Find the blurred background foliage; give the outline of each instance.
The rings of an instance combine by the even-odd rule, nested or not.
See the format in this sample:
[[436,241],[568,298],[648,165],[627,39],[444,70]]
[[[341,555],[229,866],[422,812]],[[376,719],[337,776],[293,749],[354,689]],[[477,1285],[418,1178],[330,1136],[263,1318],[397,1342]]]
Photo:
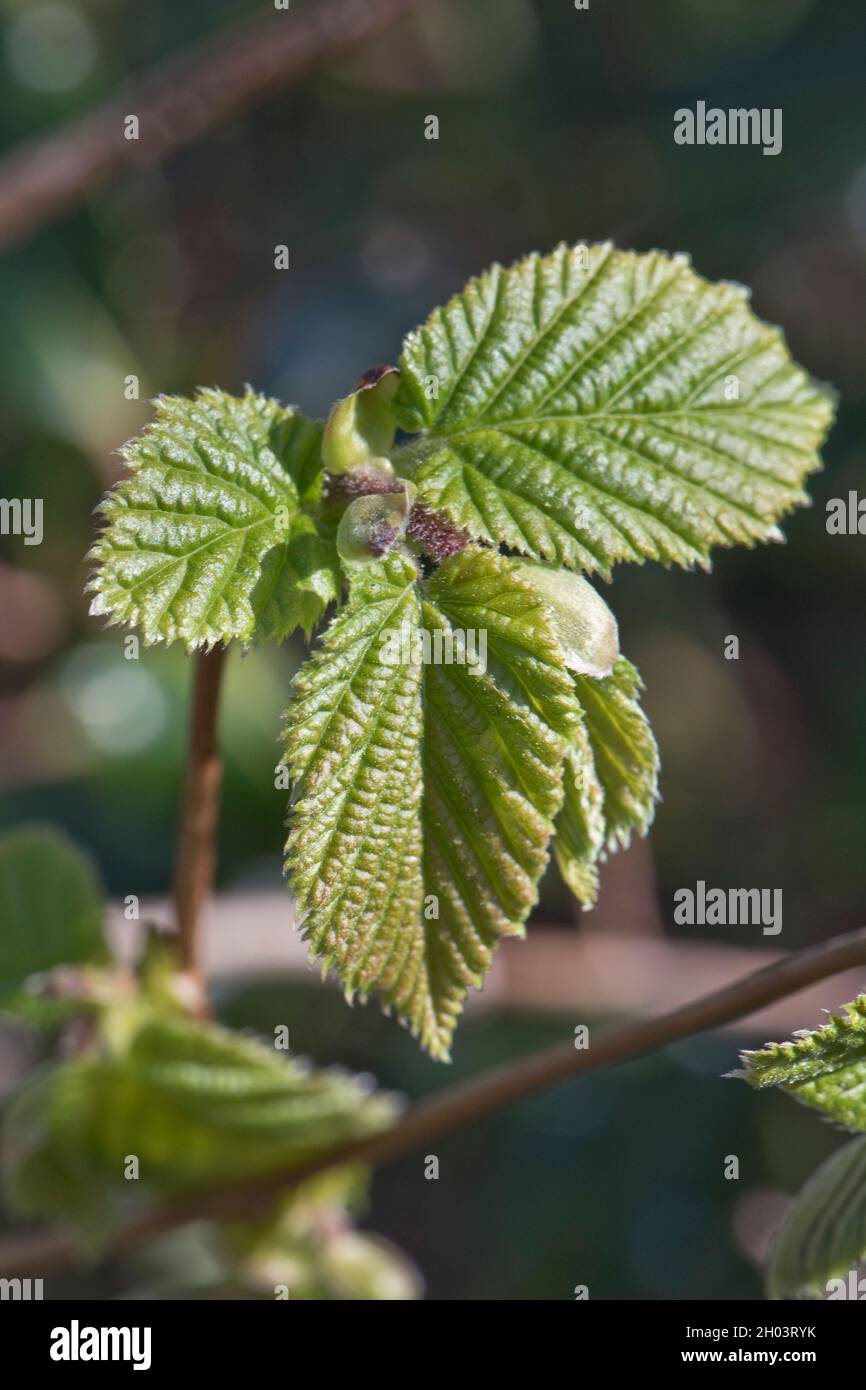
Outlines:
[[[783,889],[787,949],[861,923],[866,902],[864,540],[826,535],[825,502],[858,487],[866,455],[866,113],[862,97],[866,10],[853,0],[593,0],[584,12],[564,0],[426,0],[416,18],[164,163],[136,168],[5,258],[0,270],[0,390],[3,402],[2,495],[44,498],[45,540],[39,547],[3,537],[0,564],[0,825],[41,818],[58,822],[95,852],[112,895],[162,893],[169,887],[190,667],[181,651],[150,650],[124,661],[121,634],[90,621],[82,592],[95,503],[120,470],[116,447],[148,418],[147,397],[213,383],[238,392],[246,382],[320,415],[372,363],[396,360],[403,333],[483,266],[564,241],[612,238],[624,246],[689,251],[700,273],[750,284],[757,313],[784,326],[795,358],[841,391],[841,409],[810,509],[787,522],[788,545],[718,555],[712,575],[622,568],[611,587],[625,649],[641,670],[663,760],[663,798],[652,836],[657,913],[672,933],[672,891],[694,883]],[[781,1200],[834,1144],[834,1135],[779,1097],[756,1097],[717,1076],[734,1062],[729,1040],[695,1041],[626,1071],[557,1090],[439,1146],[444,1182],[421,1182],[418,1156],[377,1176],[371,1224],[409,1250],[427,1276],[429,1297],[567,1299],[581,1282],[597,1297],[756,1297],[756,1249]],[[196,40],[270,7],[243,1],[1,0],[0,125],[7,148],[114,95],[119,83]],[[571,1030],[572,1021],[508,1016],[466,1022],[449,1078],[374,1009],[352,1011],[312,982],[225,993],[224,1017],[267,1029],[288,1017],[305,1053],[374,1072],[384,1085],[417,1092]],[[302,648],[295,642],[231,659],[221,724],[227,761],[219,879],[222,887],[278,886],[286,794],[273,789],[278,721]],[[773,159],[750,147],[686,148],[673,144],[673,111],[702,99],[712,106],[782,107],[784,151]],[[537,916],[574,931],[575,913],[551,870]],[[768,944],[746,927],[715,929],[715,938],[743,946]],[[739,1153],[746,1181],[723,1182],[723,1155]],[[740,661],[723,660],[725,635],[740,636]],[[274,269],[275,245],[290,247],[291,270]],[[439,141],[423,138],[426,115],[439,116]],[[124,379],[139,376],[141,401],[125,399]]]

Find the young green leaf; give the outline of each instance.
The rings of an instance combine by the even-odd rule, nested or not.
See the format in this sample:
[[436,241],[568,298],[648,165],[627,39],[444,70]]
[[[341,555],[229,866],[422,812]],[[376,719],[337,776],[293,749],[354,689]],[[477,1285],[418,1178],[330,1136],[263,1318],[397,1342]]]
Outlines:
[[860,995],[839,1014],[830,1015],[827,1023],[814,1030],[801,1030],[792,1040],[782,1043],[768,1043],[764,1049],[742,1053],[744,1068],[739,1074],[755,1088],[777,1086],[797,1100],[822,1112],[826,1117],[852,1131],[866,1131],[866,995]]
[[866,1140],[865,1136],[847,1143],[822,1164],[807,1182],[788,1210],[771,1248],[767,1273],[767,1291],[770,1298],[827,1297],[829,1280],[846,1277],[866,1256]]
[[121,1043],[108,1042],[95,1053],[47,1068],[27,1082],[8,1107],[3,1129],[3,1169],[7,1196],[18,1211],[29,1215],[77,1212],[81,1217],[102,1208],[107,1197],[131,1188],[123,1175],[127,1155],[138,1159],[141,1186],[157,1192],[172,1192],[295,1166],[340,1143],[388,1127],[396,1110],[391,1097],[372,1094],[352,1075],[333,1070],[311,1071],[258,1043],[217,1027],[144,1013]]
[[399,426],[420,436],[392,457],[397,469],[415,480],[421,500],[440,508],[475,537],[564,565],[607,574],[613,562],[652,559],[686,565],[707,564],[711,546],[779,539],[778,520],[807,499],[803,480],[820,465],[817,451],[832,417],[832,401],[792,362],[781,334],[752,315],[743,287],[702,280],[683,256],[623,252],[606,245],[559,247],[547,257],[531,255],[506,270],[496,264],[407,337],[400,364],[401,382],[394,406]]
[[643,686],[637,670],[626,658],[619,657],[610,676],[597,680],[580,674],[573,677],[575,693],[582,712],[596,775],[603,789],[604,845],[608,852],[628,846],[633,831],[645,836],[653,820],[658,792],[659,757],[657,745],[649,722],[640,705],[639,696]]
[[340,590],[339,568],[333,546],[321,535],[311,508],[320,494],[323,467],[320,455],[322,428],[294,411],[249,390],[242,399],[208,388],[191,400],[163,396],[156,401],[156,419],[122,451],[131,473],[114,488],[100,506],[107,525],[90,553],[98,565],[89,587],[95,595],[90,612],[141,628],[147,643],[180,639],[189,650],[220,641],[281,639],[299,626],[308,633]]
[[[441,916],[429,936],[428,955],[440,1033],[450,1036],[468,987],[480,987],[499,939],[508,935],[523,935],[525,919],[537,899],[537,886],[548,861],[548,847],[554,821],[562,801],[562,764],[578,716],[562,654],[543,599],[505,558],[472,547],[444,562],[431,579],[423,607],[424,626],[432,641],[431,661],[424,666],[424,797],[422,806],[425,902],[431,894]],[[436,641],[456,640],[461,632],[486,642],[486,669],[436,660]]]
[[557,863],[564,880],[581,904],[588,909],[594,905],[598,894],[598,862],[605,850],[606,826],[604,808],[604,790],[597,774],[590,741],[583,721],[574,730],[564,765],[564,801],[556,820],[553,847]]
[[66,836],[53,828],[36,826],[19,828],[0,837],[0,1006],[11,1006],[28,978],[61,965],[98,964],[107,958],[103,934],[104,896],[94,864]]
[[564,802],[556,821],[554,850],[563,878],[586,909],[593,906],[598,892],[597,862],[618,848],[628,846],[633,830],[645,835],[652,821],[658,792],[658,750],[648,721],[639,704],[640,676],[626,658],[618,658],[610,675],[599,680],[583,675],[573,675],[574,691],[583,718],[574,733],[565,763]]
[[335,404],[325,425],[321,452],[325,468],[333,475],[340,475],[360,468],[381,475],[394,475],[388,456],[393,446],[396,428],[392,405],[399,379],[395,368],[378,367],[365,374],[355,391]]
[[285,757],[296,787],[286,862],[305,917],[305,933],[326,967],[336,968],[349,995],[379,990],[436,1057],[444,1057],[467,989],[481,984],[501,936],[521,933],[545,865],[551,826],[562,799],[561,766],[577,717],[572,687],[542,599],[503,557],[473,547],[445,561],[428,582],[420,583],[414,562],[394,553],[354,575],[348,605],[330,629],[320,650],[302,671],[288,716]]
[[417,572],[410,559],[394,554],[353,571],[349,602],[331,625],[321,647],[299,673],[287,719],[285,759],[293,778],[293,812],[286,864],[297,899],[306,915],[305,933],[325,966],[338,969],[349,993],[377,985],[400,1010],[424,1012],[426,966],[423,929],[418,926],[422,904],[420,807],[421,672],[415,665],[382,661],[383,645],[392,633],[418,629],[421,611],[415,587]]

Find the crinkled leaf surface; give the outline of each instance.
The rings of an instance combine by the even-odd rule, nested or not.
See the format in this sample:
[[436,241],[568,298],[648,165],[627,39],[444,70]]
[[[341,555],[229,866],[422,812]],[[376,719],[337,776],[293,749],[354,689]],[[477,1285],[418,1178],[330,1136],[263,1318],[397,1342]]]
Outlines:
[[294,1166],[342,1142],[388,1126],[396,1111],[391,1097],[373,1094],[353,1076],[336,1070],[311,1070],[252,1040],[214,1026],[149,1014],[124,1042],[46,1069],[27,1082],[6,1110],[3,1132],[3,1170],[7,1194],[16,1209],[28,1214],[88,1214],[102,1206],[111,1189],[131,1191],[123,1176],[126,1155],[138,1156],[140,1185],[154,1191],[177,1191]]
[[819,1167],[793,1201],[773,1242],[767,1272],[767,1289],[771,1298],[826,1297],[829,1279],[844,1278],[866,1257],[866,1139],[865,1135],[844,1145]]
[[[325,965],[336,968],[349,994],[379,991],[436,1057],[445,1057],[465,993],[482,982],[500,937],[521,933],[545,865],[552,823],[562,801],[561,766],[577,716],[572,685],[541,600],[502,556],[474,547],[446,561],[428,581],[421,580],[412,560],[394,553],[354,576],[349,603],[331,627],[320,650],[301,672],[287,721],[286,758],[296,787],[286,862],[305,917],[305,933]],[[463,633],[485,634],[486,662],[449,661],[446,654]],[[400,660],[383,659],[395,633],[403,634]]]
[[335,548],[320,532],[310,510],[321,488],[321,426],[251,390],[241,399],[207,388],[191,400],[164,396],[156,401],[156,419],[122,451],[130,473],[108,495],[101,507],[106,525],[90,555],[98,563],[90,587],[94,594],[91,611],[140,628],[147,642],[182,640],[189,650],[219,641],[282,638],[299,626],[308,633],[340,590]]
[[400,364],[401,382],[395,405],[399,426],[420,436],[395,456],[396,469],[413,477],[422,499],[442,509],[477,538],[576,568],[607,573],[614,562],[653,559],[685,565],[706,564],[711,547],[778,538],[778,519],[807,500],[803,480],[820,465],[817,451],[831,419],[832,402],[791,359],[780,332],[755,318],[743,287],[701,279],[683,256],[631,253],[603,245],[558,248],[546,257],[531,255],[507,269],[495,264],[407,337]]
[[565,882],[584,907],[589,908],[595,903],[598,893],[598,862],[605,849],[604,790],[598,777],[586,728],[582,721],[574,731],[564,764],[564,801],[556,820],[553,846],[557,863]]
[[801,1030],[792,1040],[782,1043],[769,1043],[764,1049],[742,1053],[744,1069],[740,1074],[755,1088],[777,1086],[796,1099],[823,1112],[826,1117],[852,1131],[866,1131],[866,995],[860,995],[839,1014],[831,1015],[827,1023],[814,1030]]
[[100,882],[93,862],[56,829],[36,826],[19,828],[0,837],[0,1004],[11,1004],[29,977],[66,964],[100,963],[107,956],[103,935],[104,900]]
[[657,745],[649,722],[640,705],[641,679],[635,667],[624,657],[619,657],[610,676],[599,679],[574,675],[574,687],[583,717],[596,775],[603,789],[604,845],[608,851],[628,847],[633,830],[644,836],[652,823],[658,791],[659,758]]
[[628,845],[633,831],[645,835],[653,819],[658,790],[659,763],[657,745],[638,698],[643,685],[634,666],[621,656],[608,677],[573,676],[574,691],[583,718],[574,733],[565,764],[564,801],[556,822],[554,848],[559,868],[567,884],[586,908],[594,905],[598,890],[598,861],[614,850]]
[[386,664],[380,656],[389,633],[419,629],[420,607],[415,587],[416,571],[412,562],[395,556],[360,569],[353,578],[349,602],[329,628],[322,646],[300,671],[286,729],[286,760],[293,778],[294,809],[286,856],[293,889],[306,916],[305,932],[326,964],[339,970],[349,992],[375,981],[400,1008],[412,1009],[416,977],[422,977],[426,966],[423,930],[417,925],[421,907],[420,744],[422,725],[420,669],[406,663]]

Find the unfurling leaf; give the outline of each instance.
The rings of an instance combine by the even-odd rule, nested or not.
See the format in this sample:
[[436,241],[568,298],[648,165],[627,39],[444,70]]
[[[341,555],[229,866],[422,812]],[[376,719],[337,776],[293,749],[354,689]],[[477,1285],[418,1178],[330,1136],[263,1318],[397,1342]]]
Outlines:
[[355,391],[335,404],[326,423],[322,443],[322,459],[328,472],[337,476],[359,469],[383,475],[393,475],[393,469],[387,456],[393,446],[396,428],[392,404],[400,379],[394,368],[379,367],[366,374]]
[[657,745],[649,722],[640,705],[641,679],[635,667],[624,657],[619,657],[610,676],[597,681],[581,675],[574,675],[574,688],[584,721],[596,774],[604,793],[604,846],[609,851],[627,847],[634,831],[645,836],[653,820],[658,792],[659,757]]
[[420,498],[483,541],[575,568],[607,574],[613,562],[653,559],[685,565],[707,564],[712,546],[779,539],[779,518],[808,500],[802,483],[820,465],[817,452],[832,416],[832,400],[792,362],[780,332],[753,316],[743,287],[710,283],[695,274],[686,257],[625,252],[605,244],[558,248],[548,256],[531,255],[506,270],[496,264],[407,337],[395,407],[398,426],[419,436],[391,456],[397,471],[415,479]]
[[354,576],[349,602],[300,676],[287,723],[286,760],[296,786],[286,864],[305,916],[304,931],[326,968],[337,969],[348,995],[379,991],[436,1057],[447,1057],[450,1038],[468,988],[480,986],[500,937],[521,933],[545,865],[552,823],[562,801],[561,764],[578,716],[571,682],[542,600],[506,558],[474,547],[447,560],[423,583],[411,558],[393,553]]
[[0,837],[0,1006],[12,1006],[28,978],[63,965],[100,964],[107,956],[103,933],[104,905],[102,888],[94,865],[66,836],[53,828],[36,826],[17,829]]
[[122,1025],[93,1053],[47,1068],[27,1082],[9,1105],[4,1118],[2,1153],[4,1181],[9,1201],[24,1215],[49,1215],[58,1211],[86,1218],[103,1209],[107,1198],[135,1194],[138,1183],[124,1180],[127,1157],[137,1158],[140,1186],[152,1192],[176,1192],[295,1166],[341,1143],[389,1126],[396,1112],[389,1096],[372,1094],[353,1076],[336,1070],[311,1071],[253,1041],[217,1027],[143,1013],[129,1029]]
[[605,845],[604,792],[596,772],[591,747],[585,727],[581,721],[573,734],[564,764],[564,801],[556,820],[553,846],[557,864],[564,880],[579,902],[587,909],[593,906],[598,896],[598,861],[603,856]]
[[785,1043],[770,1043],[760,1050],[743,1052],[742,1059],[745,1068],[739,1074],[755,1088],[778,1086],[795,1099],[822,1112],[826,1117],[852,1131],[866,1131],[866,995],[860,995],[839,1014],[831,1015],[827,1023],[814,1030],[802,1030]]
[[658,751],[651,729],[637,699],[642,685],[636,669],[624,658],[619,658],[608,678],[596,679],[574,675],[574,691],[582,717],[572,739],[565,763],[563,806],[556,820],[554,850],[563,878],[585,908],[594,905],[598,890],[597,862],[615,849],[628,846],[633,830],[645,835],[652,821],[658,792]]
[[171,397],[158,398],[156,419],[122,451],[130,473],[108,495],[100,507],[107,524],[90,554],[98,564],[89,587],[95,594],[90,611],[141,629],[147,642],[182,640],[190,650],[219,641],[281,639],[299,626],[308,634],[339,591],[340,581],[335,549],[320,533],[312,510],[321,489],[323,469],[320,453],[322,429],[293,410],[248,390],[242,399],[214,390],[201,390],[193,401]]
[[791,1204],[771,1248],[767,1273],[767,1290],[770,1298],[826,1297],[831,1279],[846,1278],[866,1256],[866,1136],[849,1142],[837,1151],[817,1169]]

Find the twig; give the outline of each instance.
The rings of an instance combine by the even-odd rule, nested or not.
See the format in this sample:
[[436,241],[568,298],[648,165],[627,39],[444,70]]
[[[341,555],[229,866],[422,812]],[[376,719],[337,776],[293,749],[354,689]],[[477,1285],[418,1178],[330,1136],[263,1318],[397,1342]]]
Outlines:
[[196,988],[198,999],[203,1003],[206,997],[202,952],[202,926],[203,910],[212,893],[216,861],[216,834],[219,812],[222,767],[217,746],[216,729],[221,679],[226,653],[225,647],[218,645],[196,656],[185,787],[181,815],[175,872],[174,893],[180,941],[180,961],[182,969]]
[[[25,143],[0,162],[0,249],[22,240],[45,223],[84,201],[124,167],[141,165],[163,157],[260,102],[291,81],[299,79],[412,12],[419,0],[325,0],[288,12],[274,8],[269,16],[227,37],[223,34],[197,47],[192,53],[170,61],[128,88],[119,97],[51,135]],[[132,114],[138,119],[138,139],[125,138],[125,118]]]
[[[635,1059],[674,1042],[749,1015],[780,998],[799,991],[821,979],[866,964],[866,929],[860,929],[790,956],[664,1016],[606,1030],[585,1050],[576,1050],[570,1041],[545,1049],[522,1060],[490,1069],[473,1079],[414,1105],[391,1130],[328,1152],[301,1167],[213,1189],[143,1211],[130,1220],[111,1243],[110,1254],[119,1254],[194,1219],[234,1219],[264,1210],[273,1199],[314,1174],[349,1162],[388,1163],[433,1140],[547,1087],[618,1063]],[[63,1232],[35,1232],[0,1243],[0,1275],[19,1273],[36,1277],[82,1260],[72,1241]]]

